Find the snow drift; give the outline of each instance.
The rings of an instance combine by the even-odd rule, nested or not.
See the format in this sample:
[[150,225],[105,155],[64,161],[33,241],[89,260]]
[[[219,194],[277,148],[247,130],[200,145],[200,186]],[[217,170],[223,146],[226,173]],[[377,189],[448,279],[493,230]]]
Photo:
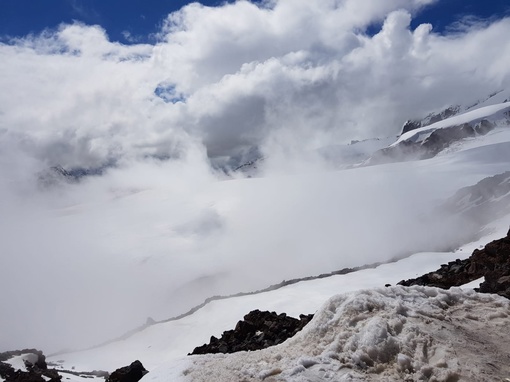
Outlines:
[[334,296],[325,303],[308,326],[291,339],[278,346],[259,351],[220,355],[193,356],[187,362],[157,369],[143,380],[204,381],[397,381],[494,381],[510,375],[510,346],[501,338],[508,338],[510,330],[507,324],[510,313],[510,302],[498,296],[480,294],[455,288],[447,291],[428,287],[390,287],[362,291]]

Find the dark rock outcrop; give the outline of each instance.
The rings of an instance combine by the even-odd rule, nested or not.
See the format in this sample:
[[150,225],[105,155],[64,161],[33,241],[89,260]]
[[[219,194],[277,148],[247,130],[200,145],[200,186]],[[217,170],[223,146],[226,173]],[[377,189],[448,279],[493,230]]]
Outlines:
[[402,127],[402,131],[401,134],[405,134],[406,132],[410,131],[423,127],[421,121],[413,120],[407,120]]
[[148,373],[148,372],[139,360],[133,362],[128,366],[122,367],[116,370],[111,374],[107,380],[109,382],[138,382],[144,375]]
[[427,122],[423,123],[423,126],[427,126],[443,120],[452,117],[456,115],[460,112],[460,106],[458,105],[454,105],[456,106],[451,106],[447,108],[439,113],[434,114],[431,114],[426,118]]
[[70,168],[67,169],[61,166],[53,166],[40,172],[37,177],[38,185],[43,188],[47,188],[64,183],[76,183],[86,177],[103,175],[107,169],[113,166],[113,164],[107,164],[102,166],[93,168],[84,168],[80,167]]
[[220,339],[212,336],[209,343],[195,348],[189,355],[213,353],[232,353],[240,351],[250,351],[263,349],[283,342],[287,339],[293,336],[299,331],[313,318],[313,314],[307,315],[300,315],[300,319],[289,317],[285,313],[277,314],[274,312],[255,310],[244,316],[244,320],[239,321],[234,330],[225,331]]
[[432,124],[457,115],[461,111],[460,106],[456,105],[455,106],[451,106],[445,109],[438,113],[432,113],[428,115],[428,116],[421,120],[409,120],[405,122],[402,128],[402,134],[422,127],[428,126]]
[[[482,119],[481,121],[439,128],[431,132],[429,136],[423,140],[415,141],[415,138],[404,140],[395,145],[387,147],[376,152],[372,156],[366,163],[370,165],[403,161],[428,159],[434,157],[454,143],[473,136],[484,135],[496,127],[495,125],[487,119]],[[416,122],[408,121],[404,126],[405,132],[418,129]]]
[[431,286],[446,289],[455,286],[459,286],[485,276],[485,281],[480,284],[480,288],[474,290],[484,293],[495,293],[510,299],[510,229],[506,237],[489,243],[482,249],[475,249],[471,256],[467,259],[463,260],[458,259],[447,264],[443,264],[440,269],[426,274],[414,279],[404,280],[398,283],[403,286],[422,285]]
[[[423,152],[423,159],[434,156],[451,145],[452,143],[466,138],[475,136],[476,132],[474,127],[467,123],[462,124],[446,128],[438,129],[433,131],[428,138],[427,137],[421,145]],[[487,125],[491,123],[488,121],[484,120]]]
[[[23,350],[11,351],[0,353],[0,377],[7,382],[57,382],[61,381],[61,377],[56,370],[47,368],[46,359],[42,351],[34,349],[25,349]],[[25,363],[26,371],[16,370],[9,364],[5,362],[14,357],[24,355],[31,355],[23,362]]]

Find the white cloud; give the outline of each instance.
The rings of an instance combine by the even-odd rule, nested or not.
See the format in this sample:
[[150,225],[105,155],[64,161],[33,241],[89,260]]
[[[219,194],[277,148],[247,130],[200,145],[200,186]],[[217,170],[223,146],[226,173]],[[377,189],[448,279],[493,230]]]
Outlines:
[[[70,166],[89,166],[128,156],[172,156],[172,148],[188,134],[202,141],[212,156],[233,155],[249,146],[264,144],[264,140],[282,129],[294,134],[302,149],[317,147],[326,142],[343,142],[358,138],[395,135],[404,120],[450,104],[455,95],[458,102],[474,99],[508,84],[507,56],[510,49],[504,36],[510,28],[508,18],[488,25],[472,24],[450,36],[435,35],[428,25],[422,25],[412,32],[409,28],[411,15],[433,1],[297,1],[281,0],[258,5],[242,1],[218,7],[204,7],[196,2],[169,16],[159,35],[161,42],[156,45],[122,45],[110,42],[102,28],[79,24],[63,25],[56,31],[49,31],[1,46],[2,127],[9,138],[43,161]],[[153,92],[161,83],[172,88],[176,95],[174,104],[161,102]],[[382,30],[373,37],[362,33],[368,26],[384,20]]]

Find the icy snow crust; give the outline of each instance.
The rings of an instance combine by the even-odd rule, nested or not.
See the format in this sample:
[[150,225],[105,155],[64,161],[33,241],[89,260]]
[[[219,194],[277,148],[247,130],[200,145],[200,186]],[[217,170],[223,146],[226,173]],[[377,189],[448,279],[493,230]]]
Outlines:
[[510,313],[510,302],[498,296],[478,294],[472,291],[453,288],[447,291],[428,287],[390,287],[362,291],[334,296],[321,307],[310,324],[294,337],[279,346],[259,351],[220,355],[193,356],[187,365],[160,368],[145,376],[144,381],[154,380],[191,381],[360,381],[490,381],[501,380],[510,374],[510,346],[503,338],[508,338],[510,331],[507,320]]

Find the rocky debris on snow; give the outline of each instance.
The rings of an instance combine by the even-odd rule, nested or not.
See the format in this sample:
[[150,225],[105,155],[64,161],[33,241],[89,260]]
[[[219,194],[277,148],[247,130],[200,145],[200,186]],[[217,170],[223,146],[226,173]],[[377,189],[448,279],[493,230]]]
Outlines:
[[404,286],[423,285],[437,287],[445,289],[462,285],[475,280],[484,276],[485,280],[481,285],[479,289],[474,289],[484,293],[494,293],[510,299],[510,229],[506,237],[489,243],[482,249],[475,249],[473,253],[468,259],[462,260],[458,259],[447,264],[443,264],[439,269],[414,279],[400,281],[399,284]]
[[142,363],[138,360],[133,362],[128,366],[122,367],[116,370],[107,378],[106,382],[138,382],[144,375],[148,373],[148,372],[144,367]]
[[45,357],[42,351],[34,349],[23,349],[25,350],[11,351],[0,353],[0,377],[7,382],[57,382],[61,380],[61,377],[55,369],[48,369]]
[[225,331],[220,339],[212,336],[209,343],[195,348],[189,355],[213,353],[233,353],[238,351],[259,350],[282,343],[287,339],[293,336],[298,332],[313,318],[313,314],[307,315],[300,315],[300,319],[293,318],[288,316],[284,313],[278,314],[274,312],[255,310],[244,316],[244,319],[238,322],[234,330]]

